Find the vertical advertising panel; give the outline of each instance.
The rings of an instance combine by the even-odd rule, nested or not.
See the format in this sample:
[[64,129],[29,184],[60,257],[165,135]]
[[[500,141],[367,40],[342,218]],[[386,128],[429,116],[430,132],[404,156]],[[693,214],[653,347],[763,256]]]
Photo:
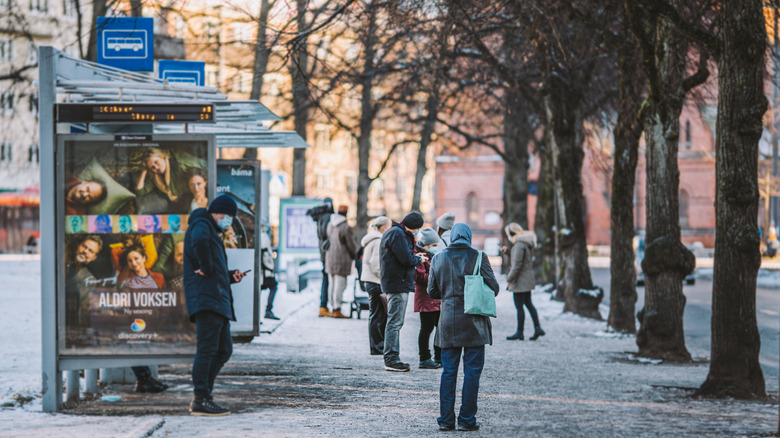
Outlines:
[[128,140],[124,137],[68,136],[60,143],[58,155],[61,160],[59,203],[63,208],[59,212],[61,246],[64,250],[59,271],[62,308],[60,346],[62,354],[92,355],[111,354],[190,354],[194,352],[195,330],[187,315],[182,274],[184,239],[190,211],[206,205],[211,196],[209,185],[209,159],[213,160],[213,151],[207,136],[191,136],[174,139],[170,136],[137,135]]
[[237,202],[238,210],[232,225],[225,233],[224,239],[229,269],[251,270],[242,281],[232,285],[236,321],[231,324],[231,333],[235,336],[256,336],[259,332],[259,297],[262,274],[259,264],[259,232],[260,204],[259,200],[260,188],[260,171],[258,162],[234,160],[217,160],[217,195],[227,194]]
[[287,264],[296,260],[320,259],[316,222],[305,213],[312,207],[323,204],[321,200],[308,198],[294,198],[280,199],[279,234],[279,247],[278,256],[280,269],[287,269]]

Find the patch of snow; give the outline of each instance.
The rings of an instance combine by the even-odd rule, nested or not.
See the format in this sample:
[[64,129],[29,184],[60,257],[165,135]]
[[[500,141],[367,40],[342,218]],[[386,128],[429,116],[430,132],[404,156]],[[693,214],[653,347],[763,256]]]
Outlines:
[[629,354],[628,357],[630,360],[635,361],[639,363],[645,364],[656,365],[663,363],[663,359],[653,359],[649,358],[641,357],[631,354]]
[[570,235],[574,232],[572,230],[567,228],[563,228],[560,233],[561,235],[566,236]]
[[603,296],[603,292],[602,288],[598,287],[597,287],[593,289],[579,289],[578,294],[580,295],[584,295],[589,296],[595,298],[599,298],[599,296]]

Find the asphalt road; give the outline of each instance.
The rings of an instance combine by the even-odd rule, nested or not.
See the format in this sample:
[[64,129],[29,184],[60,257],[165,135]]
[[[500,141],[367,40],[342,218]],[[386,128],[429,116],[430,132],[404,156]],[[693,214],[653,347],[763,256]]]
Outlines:
[[[686,338],[686,344],[694,356],[698,356],[700,352],[704,352],[709,358],[711,330],[710,325],[712,296],[712,280],[697,274],[696,284],[683,286],[687,301],[684,316],[684,327]],[[780,375],[780,289],[757,288],[757,319],[761,340],[761,351],[759,359],[763,370],[765,379],[773,379],[777,380]],[[605,294],[604,303],[609,306],[609,268],[592,268],[593,283],[604,288]],[[636,309],[641,309],[644,303],[644,287],[637,287],[638,297]]]

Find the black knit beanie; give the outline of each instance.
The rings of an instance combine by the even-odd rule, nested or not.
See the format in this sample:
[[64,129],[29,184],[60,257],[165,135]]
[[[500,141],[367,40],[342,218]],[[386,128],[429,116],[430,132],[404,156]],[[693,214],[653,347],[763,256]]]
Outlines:
[[237,205],[235,201],[228,195],[220,195],[212,201],[207,210],[210,213],[222,214],[226,214],[235,217],[237,212]]
[[412,211],[404,217],[404,218],[400,223],[410,229],[417,229],[421,228],[424,224],[424,220],[422,215],[418,212]]

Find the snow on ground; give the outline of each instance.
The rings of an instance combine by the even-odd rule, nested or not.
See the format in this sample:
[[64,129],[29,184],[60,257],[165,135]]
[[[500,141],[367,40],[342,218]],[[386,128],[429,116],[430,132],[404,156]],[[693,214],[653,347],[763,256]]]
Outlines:
[[[274,311],[284,320],[264,323],[261,330],[273,332],[262,335],[249,344],[235,345],[234,355],[218,379],[215,392],[236,413],[224,418],[193,418],[185,413],[191,390],[187,365],[165,368],[161,376],[173,386],[163,394],[135,396],[130,385],[114,385],[112,391],[120,396],[119,402],[83,401],[67,414],[44,414],[40,412],[40,303],[38,261],[0,260],[0,341],[5,354],[0,356],[0,402],[12,403],[14,407],[0,407],[0,436],[39,437],[116,436],[120,437],[261,436],[438,436],[435,420],[438,413],[438,371],[416,369],[419,318],[410,304],[401,337],[401,358],[413,365],[411,373],[389,373],[382,370],[380,357],[369,356],[366,335],[367,312],[361,320],[318,318],[318,288],[293,295],[280,288]],[[502,290],[497,299],[498,318],[493,319],[494,344],[486,349],[486,363],[481,382],[479,420],[483,427],[475,436],[767,436],[778,428],[776,402],[742,402],[731,400],[698,400],[687,397],[706,377],[708,364],[700,362],[683,365],[667,364],[635,358],[635,338],[607,331],[605,323],[562,312],[562,303],[549,300],[550,294],[539,288],[532,295],[547,335],[534,342],[504,340],[515,328],[515,311],[510,294]],[[37,398],[21,407],[13,399],[17,395]],[[531,320],[526,316],[525,335],[532,333]],[[777,382],[767,381],[768,391],[777,392]],[[694,357],[706,357],[706,351],[690,351]],[[159,406],[176,407],[160,414]],[[345,300],[353,298],[348,290]]]

